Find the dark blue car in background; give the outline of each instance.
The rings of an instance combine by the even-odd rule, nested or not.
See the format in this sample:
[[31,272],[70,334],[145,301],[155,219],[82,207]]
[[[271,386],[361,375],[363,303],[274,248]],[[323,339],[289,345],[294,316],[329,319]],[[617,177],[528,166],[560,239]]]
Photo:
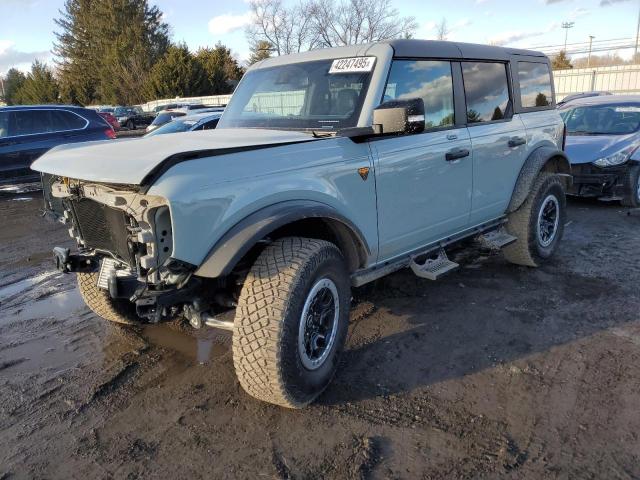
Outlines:
[[572,195],[595,197],[604,200],[616,200],[629,207],[640,207],[640,119],[640,96],[601,96],[572,100],[559,109],[567,128],[566,146],[565,151],[571,162],[573,185],[567,192]]
[[62,144],[111,139],[115,138],[115,132],[95,111],[79,107],[58,105],[20,106],[0,107],[0,187],[40,181],[40,174],[31,170],[30,165],[45,152],[54,147]]

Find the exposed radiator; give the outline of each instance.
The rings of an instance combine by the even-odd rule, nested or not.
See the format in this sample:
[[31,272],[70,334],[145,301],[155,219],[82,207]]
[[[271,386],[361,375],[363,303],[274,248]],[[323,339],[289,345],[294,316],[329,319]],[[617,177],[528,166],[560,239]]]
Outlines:
[[127,215],[124,211],[110,207],[86,198],[69,201],[81,237],[86,247],[110,252],[132,267],[135,262],[128,243]]

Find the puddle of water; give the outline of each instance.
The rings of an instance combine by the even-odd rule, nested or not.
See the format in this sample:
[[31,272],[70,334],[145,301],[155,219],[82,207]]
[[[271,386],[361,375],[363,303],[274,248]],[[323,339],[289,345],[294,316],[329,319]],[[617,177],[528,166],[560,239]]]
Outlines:
[[21,194],[34,192],[38,191],[42,189],[42,184],[39,182],[33,182],[35,183],[18,184],[8,185],[4,185],[0,186],[0,194]]
[[19,306],[8,309],[6,313],[3,317],[5,320],[18,321],[47,318],[53,318],[62,320],[68,318],[74,313],[87,308],[77,288],[75,288],[67,291],[60,292],[44,298],[27,302]]
[[187,332],[179,331],[162,324],[160,325],[151,325],[144,328],[144,336],[150,342],[163,348],[173,350],[201,364],[205,364],[209,363],[214,359],[229,351],[228,347],[230,334],[211,328],[206,328],[199,331]]
[[[10,367],[12,374],[33,372],[45,369],[61,369],[74,366],[83,358],[84,353],[75,351],[77,347],[71,341],[68,330],[59,326],[57,321],[53,324],[47,322],[48,318],[63,321],[73,317],[86,308],[78,289],[74,288],[70,290],[61,292],[36,300],[32,300],[18,306],[6,310],[1,317],[2,323],[7,322],[18,324],[23,321],[27,321],[28,328],[26,332],[20,327],[7,333],[5,340],[10,346],[2,351],[0,355],[0,360],[4,362],[18,361],[15,365]],[[37,325],[41,325],[41,330],[33,328]]]
[[4,286],[0,288],[0,303],[6,299],[29,289],[35,285],[40,283],[54,276],[58,275],[58,272],[47,271]]

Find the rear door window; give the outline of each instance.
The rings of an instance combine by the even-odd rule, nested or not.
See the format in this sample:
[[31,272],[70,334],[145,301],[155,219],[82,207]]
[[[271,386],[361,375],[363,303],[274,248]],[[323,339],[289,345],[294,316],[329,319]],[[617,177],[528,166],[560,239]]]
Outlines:
[[18,136],[47,133],[52,131],[52,127],[50,118],[50,114],[48,110],[26,110],[22,111],[13,111],[13,128],[12,134]]
[[538,108],[551,106],[552,101],[551,75],[549,67],[546,63],[524,62],[518,62],[518,73],[521,104],[523,108]]
[[503,120],[510,116],[510,98],[506,64],[494,62],[462,62],[462,66],[467,108],[467,122],[471,124]]
[[394,100],[405,100],[419,98],[423,99],[425,108],[425,129],[449,127],[453,126],[455,122],[454,115],[454,99],[451,63],[447,61],[395,60],[392,65],[382,102]]

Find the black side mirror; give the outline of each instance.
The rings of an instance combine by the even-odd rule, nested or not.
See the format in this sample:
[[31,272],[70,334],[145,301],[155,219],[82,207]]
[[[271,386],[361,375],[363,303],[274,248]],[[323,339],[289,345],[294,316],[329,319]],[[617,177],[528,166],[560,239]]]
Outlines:
[[374,131],[379,134],[408,134],[419,133],[425,130],[425,114],[424,101],[418,97],[414,99],[387,101],[376,108],[373,113],[373,125]]

